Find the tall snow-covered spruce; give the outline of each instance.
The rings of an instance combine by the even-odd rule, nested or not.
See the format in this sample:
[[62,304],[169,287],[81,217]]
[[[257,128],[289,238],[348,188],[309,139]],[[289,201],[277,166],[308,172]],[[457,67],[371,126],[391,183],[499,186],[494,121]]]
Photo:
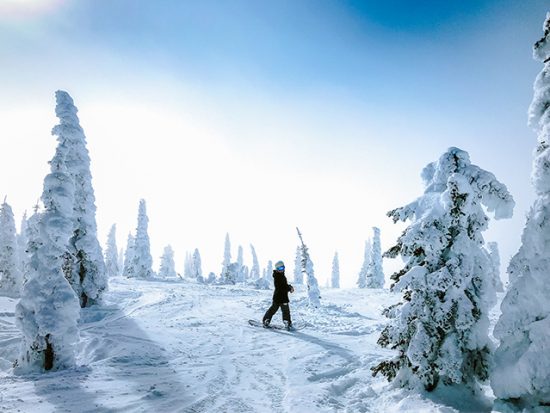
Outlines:
[[384,277],[382,265],[381,243],[380,238],[380,231],[378,227],[373,227],[373,232],[372,247],[370,253],[370,258],[366,273],[366,288],[384,288]]
[[366,288],[367,284],[367,273],[371,260],[371,251],[372,247],[371,243],[368,239],[365,243],[364,256],[364,260],[358,276],[357,284],[358,288]]
[[500,275],[500,256],[497,242],[488,242],[486,248],[487,246],[487,252],[489,256],[492,265],[491,269],[492,271],[492,275],[493,285],[496,292],[504,292],[504,287]]
[[220,275],[220,283],[225,284],[235,284],[236,280],[235,278],[234,267],[230,271],[231,261],[231,245],[230,240],[229,233],[226,234],[224,245],[224,258],[222,264],[222,269]]
[[250,244],[252,259],[253,264],[252,265],[250,272],[250,279],[253,281],[257,281],[260,277],[260,270],[259,263],[256,252],[254,246]]
[[150,242],[148,232],[148,223],[149,221],[146,210],[146,203],[144,199],[141,199],[139,204],[138,213],[138,220],[132,254],[131,268],[134,272],[133,276],[137,278],[149,278],[154,275],[152,268],[152,258],[150,250]]
[[122,274],[126,277],[130,278],[135,277],[135,270],[133,266],[133,258],[135,246],[135,238],[130,231],[128,235],[126,249],[124,257],[123,267]]
[[507,270],[510,281],[506,295],[501,305],[501,316],[494,329],[494,336],[501,341],[494,355],[494,368],[491,375],[491,385],[496,397],[530,411],[534,407],[550,405],[550,230],[550,13],[548,13],[544,25],[544,36],[534,44],[534,59],[544,63],[544,67],[535,80],[534,95],[529,111],[529,124],[538,134],[538,144],[535,149],[532,170],[532,182],[536,194],[536,198],[528,214],[520,248],[511,260]]
[[106,273],[108,277],[112,277],[120,275],[118,249],[116,241],[116,224],[113,224],[109,232],[107,241],[107,245],[105,255]]
[[321,297],[317,280],[314,274],[313,263],[310,257],[308,248],[305,244],[300,230],[296,227],[301,244],[301,255],[302,259],[301,266],[302,271],[306,276],[308,296],[310,306],[316,307],[320,307],[320,299]]
[[83,130],[80,125],[76,107],[70,95],[64,91],[56,91],[56,114],[60,123],[53,128],[52,134],[57,136],[59,141],[64,141],[67,147],[65,162],[68,174],[74,182],[73,221],[73,234],[69,241],[69,245],[65,258],[64,268],[65,274],[80,300],[81,307],[89,306],[97,302],[107,287],[107,280],[103,255],[97,236],[96,212],[95,199],[90,168],[90,159],[86,144],[86,138]]
[[75,348],[79,338],[77,324],[80,311],[80,300],[66,278],[62,268],[70,237],[74,236],[73,204],[74,182],[65,165],[65,160],[70,149],[70,144],[61,133],[58,137],[58,145],[54,156],[50,163],[51,173],[45,177],[42,198],[45,210],[39,215],[35,214],[39,219],[37,225],[38,233],[29,240],[30,265],[29,278],[23,288],[21,299],[16,307],[16,323],[22,334],[21,351],[16,364],[16,371],[24,373],[32,371],[55,370],[73,366],[75,361]]
[[202,269],[202,263],[200,253],[198,249],[196,248],[193,253],[191,259],[191,276],[201,283],[205,281],[204,280]]
[[333,288],[340,288],[340,278],[339,261],[338,254],[339,253],[335,252],[332,265],[331,286]]
[[422,175],[426,188],[424,194],[412,203],[387,213],[395,222],[411,220],[410,224],[385,256],[392,258],[401,255],[405,262],[405,267],[391,276],[393,281],[392,290],[403,292],[402,302],[386,309],[385,314],[392,319],[382,332],[378,344],[398,351],[396,356],[373,367],[373,374],[381,373],[401,386],[421,386],[430,391],[435,389],[439,383],[464,385],[472,389],[478,389],[478,382],[488,379],[489,358],[492,345],[488,336],[488,306],[494,299],[491,276],[491,263],[482,248],[483,240],[481,232],[487,229],[489,219],[482,207],[499,219],[512,217],[514,201],[504,184],[500,183],[493,174],[471,164],[468,153],[456,148],[451,148],[437,160],[424,168]]
[[16,231],[14,217],[11,207],[5,200],[0,207],[0,295],[10,296],[15,298],[20,296],[22,284],[22,275],[19,263],[19,253],[17,244]]
[[296,285],[302,285],[303,283],[303,277],[301,261],[302,262],[301,252],[301,248],[299,245],[296,250],[296,255],[294,265],[294,279],[293,283]]

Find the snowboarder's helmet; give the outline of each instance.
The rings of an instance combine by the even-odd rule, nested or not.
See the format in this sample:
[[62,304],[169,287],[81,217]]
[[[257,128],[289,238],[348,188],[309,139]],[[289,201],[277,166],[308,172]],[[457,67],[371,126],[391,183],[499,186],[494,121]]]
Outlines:
[[280,272],[283,272],[285,270],[285,266],[283,261],[277,261],[275,264],[275,269]]

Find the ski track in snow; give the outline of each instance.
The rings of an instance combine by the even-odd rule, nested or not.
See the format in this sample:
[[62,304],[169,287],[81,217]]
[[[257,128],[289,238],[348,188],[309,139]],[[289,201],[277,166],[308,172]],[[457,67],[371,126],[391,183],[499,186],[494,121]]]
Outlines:
[[[370,366],[393,353],[377,346],[376,341],[386,321],[380,314],[383,307],[398,300],[398,296],[383,290],[323,290],[322,308],[308,308],[305,290],[299,287],[292,297],[291,310],[293,320],[307,322],[307,328],[293,332],[263,329],[247,325],[247,319],[260,319],[270,304],[271,292],[236,286],[207,286],[184,282],[143,281],[113,278],[103,305],[82,310],[78,367],[67,371],[21,376],[12,375],[11,364],[17,353],[21,335],[14,325],[15,300],[0,297],[0,412],[270,412],[453,412],[458,410],[429,398],[399,389],[391,389],[383,379],[371,377]],[[281,312],[274,316],[274,322],[279,322]]]

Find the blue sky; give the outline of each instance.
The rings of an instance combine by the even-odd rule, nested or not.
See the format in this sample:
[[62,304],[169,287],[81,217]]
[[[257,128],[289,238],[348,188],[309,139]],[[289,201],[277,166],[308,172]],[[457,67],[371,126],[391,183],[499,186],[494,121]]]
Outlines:
[[[353,278],[360,267],[362,241],[370,235],[370,225],[381,225],[383,245],[388,247],[402,229],[391,224],[383,212],[414,199],[422,190],[419,172],[424,165],[436,159],[450,145],[470,151],[473,162],[489,170],[506,183],[518,202],[514,220],[493,225],[487,236],[501,242],[504,262],[517,249],[526,211],[532,200],[529,178],[535,135],[526,127],[526,111],[532,96],[532,84],[540,67],[531,57],[531,46],[540,36],[547,5],[543,0],[412,1],[198,1],[8,0],[0,9],[0,109],[10,117],[1,123],[0,186],[20,214],[37,198],[52,149],[53,91],[67,89],[76,101],[89,142],[97,197],[100,236],[105,237],[110,223],[118,222],[120,243],[134,224],[138,198],[148,198],[155,259],[166,243],[172,243],[181,261],[184,251],[199,246],[214,272],[222,253],[225,231],[233,233],[237,243],[255,242],[262,261],[282,255],[291,260],[295,245],[293,227],[300,224],[319,256],[321,278],[327,275],[334,250],[340,250],[342,268]],[[19,165],[25,169],[25,176],[14,180],[10,174]],[[123,185],[129,185],[115,206],[111,200]],[[191,224],[189,220],[213,227],[207,231]],[[24,155],[30,139],[37,151]],[[175,225],[165,217],[179,216]],[[178,196],[168,195],[177,187]],[[189,194],[184,188],[201,192]]]

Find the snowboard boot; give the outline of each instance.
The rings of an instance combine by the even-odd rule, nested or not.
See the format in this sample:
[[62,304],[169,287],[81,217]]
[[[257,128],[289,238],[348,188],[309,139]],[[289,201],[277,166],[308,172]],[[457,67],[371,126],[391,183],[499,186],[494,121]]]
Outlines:
[[263,322],[263,327],[265,328],[269,328],[270,326],[270,320],[266,319],[264,319]]
[[289,331],[293,330],[292,324],[288,321],[284,320],[283,322],[286,330]]

